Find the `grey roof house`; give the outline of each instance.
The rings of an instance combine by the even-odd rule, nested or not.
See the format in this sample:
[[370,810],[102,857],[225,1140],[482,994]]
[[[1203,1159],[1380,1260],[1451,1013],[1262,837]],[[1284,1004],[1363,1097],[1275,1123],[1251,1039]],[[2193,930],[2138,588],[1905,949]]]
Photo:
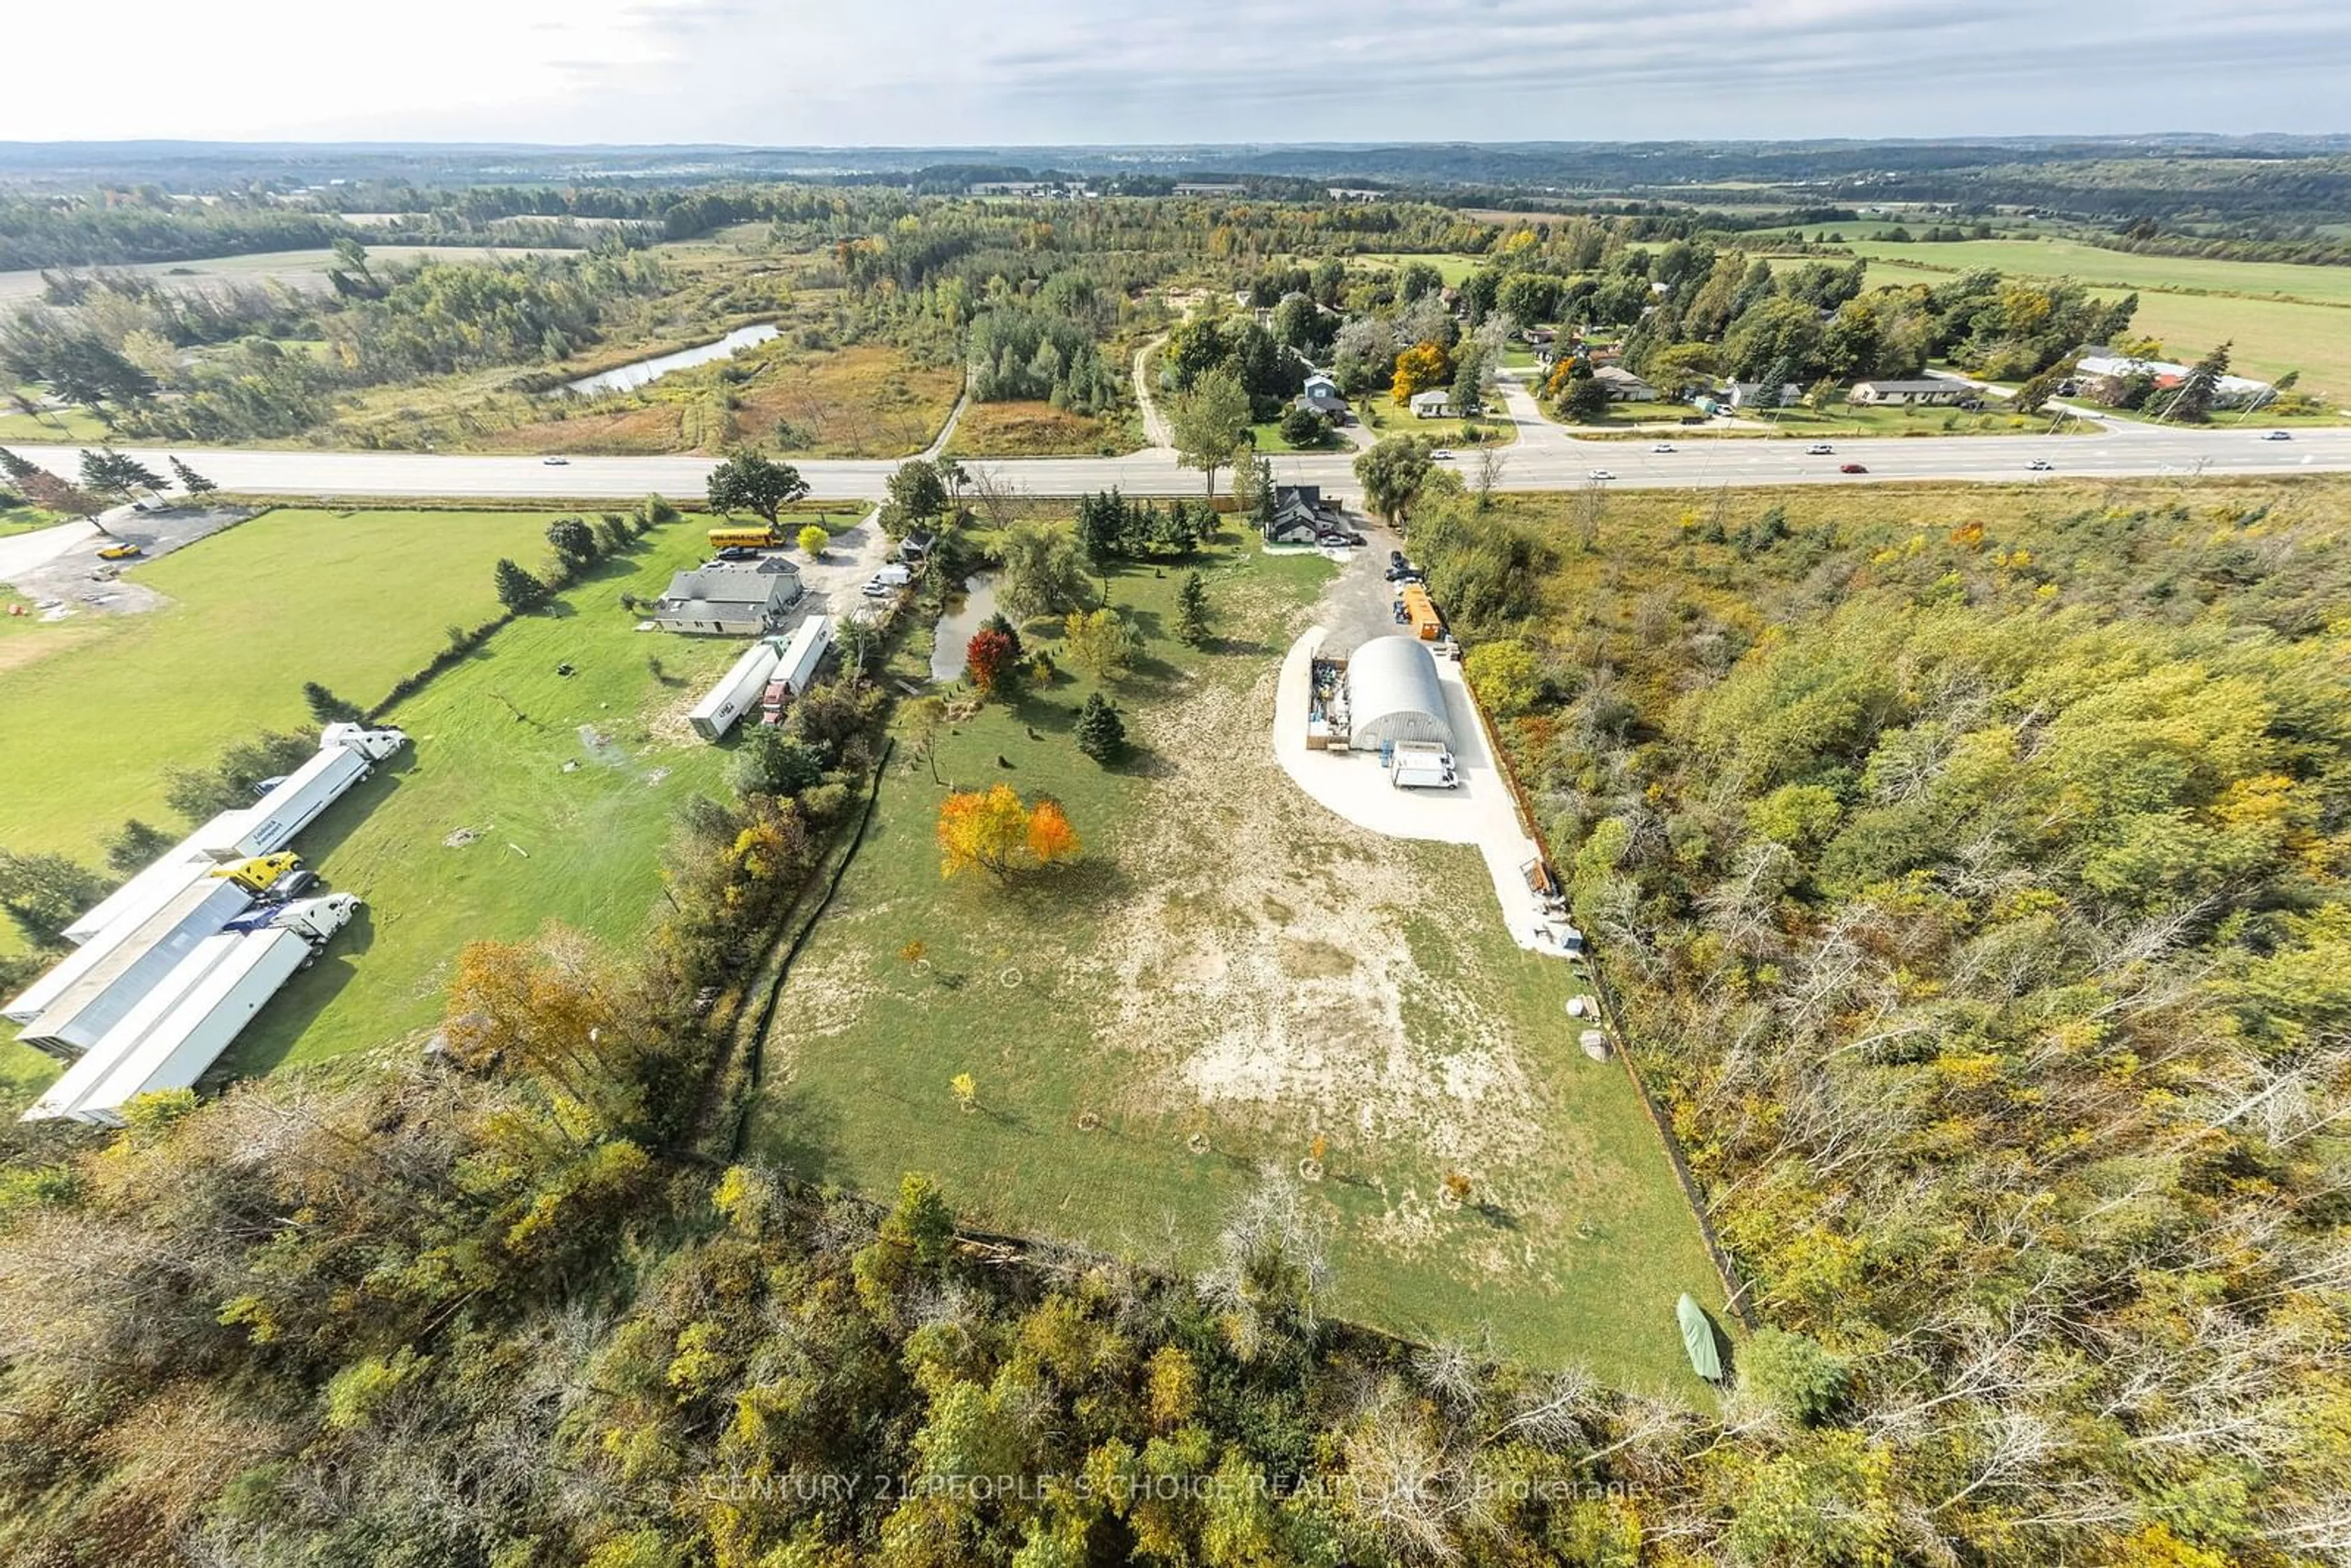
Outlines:
[[797,569],[788,560],[764,557],[756,562],[714,563],[675,574],[666,592],[654,603],[651,617],[664,631],[759,636],[782,630],[804,589]]

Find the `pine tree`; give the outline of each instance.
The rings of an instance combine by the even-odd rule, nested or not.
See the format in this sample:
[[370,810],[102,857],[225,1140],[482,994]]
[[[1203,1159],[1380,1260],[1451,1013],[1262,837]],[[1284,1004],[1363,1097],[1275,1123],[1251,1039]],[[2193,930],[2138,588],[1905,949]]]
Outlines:
[[1208,634],[1208,611],[1204,581],[1196,570],[1186,574],[1178,594],[1177,634],[1183,643],[1196,649],[1205,643]]
[[551,595],[544,583],[510,559],[502,558],[496,563],[494,573],[496,593],[502,604],[517,614],[528,613],[545,608],[551,601]]
[[1081,710],[1075,727],[1075,741],[1081,752],[1098,762],[1106,765],[1124,754],[1127,745],[1123,725],[1114,707],[1098,692],[1090,695]]
[[303,693],[309,712],[321,725],[340,722],[357,722],[363,717],[362,710],[356,705],[340,697],[320,683],[312,681],[304,683]]
[[216,483],[197,473],[174,455],[168,458],[169,465],[185,493],[192,498],[201,498],[217,491],[219,487]]
[[2192,366],[2169,402],[2163,417],[2196,423],[2208,422],[2221,381],[2229,370],[2231,343],[2223,342]]

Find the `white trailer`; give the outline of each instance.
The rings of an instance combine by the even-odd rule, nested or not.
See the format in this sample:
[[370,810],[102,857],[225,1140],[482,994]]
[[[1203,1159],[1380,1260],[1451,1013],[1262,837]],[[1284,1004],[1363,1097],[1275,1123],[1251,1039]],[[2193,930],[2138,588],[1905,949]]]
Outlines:
[[21,1040],[60,1057],[76,1057],[92,1046],[201,942],[215,935],[253,903],[252,892],[226,878],[207,878],[116,939],[110,934],[78,949],[50,974],[74,967],[76,971],[40,1012],[25,1024]]
[[687,716],[695,732],[713,743],[722,739],[748,708],[756,706],[778,660],[777,650],[769,643],[760,642],[746,652]]
[[295,931],[271,930],[242,935],[183,997],[67,1113],[81,1121],[122,1124],[121,1106],[141,1094],[193,1087],[286,981],[312,958],[312,945]]
[[1390,764],[1392,787],[1399,789],[1432,788],[1451,789],[1459,784],[1454,757],[1440,745],[1427,742],[1400,742],[1393,748]]
[[205,939],[134,1006],[109,1032],[73,1063],[19,1119],[26,1122],[54,1119],[72,1114],[143,1039],[188,996],[197,984],[243,941],[243,934],[233,930]]
[[215,862],[183,841],[119,887],[64,930],[65,939],[78,946],[88,942],[119,922],[129,921],[135,925],[215,869]]
[[371,773],[372,766],[367,756],[358,749],[339,746],[321,749],[249,808],[219,820],[195,841],[197,849],[223,864],[279,851],[337,799]]
[[372,728],[355,723],[342,722],[324,726],[320,738],[321,750],[339,746],[359,751],[371,761],[381,761],[392,756],[407,744],[409,737],[403,730],[392,727]]
[[806,618],[785,643],[778,664],[769,679],[783,681],[792,696],[803,695],[833,638],[833,620],[827,615],[814,614]]

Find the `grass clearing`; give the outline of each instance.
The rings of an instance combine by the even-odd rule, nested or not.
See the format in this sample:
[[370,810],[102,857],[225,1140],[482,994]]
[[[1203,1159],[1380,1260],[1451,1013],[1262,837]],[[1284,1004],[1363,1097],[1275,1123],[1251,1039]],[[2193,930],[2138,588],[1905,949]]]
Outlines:
[[1848,248],[1870,259],[1956,273],[1991,267],[2011,276],[2069,277],[2087,284],[2110,284],[2121,288],[2217,291],[2351,307],[2351,267],[2146,255],[2110,250],[2073,240],[2038,237],[1926,243],[1850,239]]
[[1399,271],[1409,263],[1421,262],[1436,267],[1447,287],[1458,287],[1476,269],[1489,263],[1489,257],[1459,254],[1421,254],[1369,252],[1348,258],[1356,263],[1382,265]]
[[1143,443],[1133,421],[1071,413],[1041,401],[998,401],[967,404],[946,447],[946,455],[969,459],[1071,455],[1120,455],[1139,449]]
[[[952,726],[937,748],[944,778],[1059,798],[1088,846],[1080,864],[1028,883],[942,882],[933,825],[944,790],[903,745],[862,850],[795,968],[768,1045],[768,1093],[754,1141],[799,1172],[885,1195],[910,1166],[935,1171],[971,1222],[1192,1264],[1262,1166],[1292,1167],[1322,1134],[1329,1176],[1306,1190],[1332,1228],[1338,1312],[1413,1335],[1492,1333],[1502,1349],[1546,1360],[1578,1358],[1617,1383],[1668,1390],[1686,1381],[1670,1308],[1681,1289],[1718,1302],[1719,1292],[1663,1155],[1620,1066],[1584,1060],[1563,1024],[1572,972],[1510,943],[1474,851],[1380,838],[1335,819],[1289,783],[1266,744],[1278,659],[1332,568],[1317,555],[1267,556],[1228,534],[1202,563],[1221,642],[1198,653],[1169,640],[1178,569],[1124,568],[1113,591],[1147,640],[1134,674],[1111,685],[1138,752],[1103,769],[1074,751],[1071,714],[1095,683],[1068,674],[1012,707],[991,706]],[[1449,1210],[1438,1197],[1448,1169],[1471,1179],[1471,1204]],[[961,1112],[947,1086],[962,1071],[977,1080],[978,1109]],[[1040,622],[1023,636],[1050,648],[1058,638]]]
[[684,714],[747,644],[743,640],[638,633],[619,593],[656,594],[673,572],[705,556],[697,518],[657,533],[566,592],[557,612],[520,618],[386,716],[410,732],[415,743],[302,836],[305,862],[369,904],[358,923],[293,981],[240,1039],[223,1067],[238,1075],[324,1059],[414,1035],[439,1021],[452,959],[468,940],[523,938],[556,919],[622,945],[642,932],[659,896],[658,854],[687,795],[721,792],[739,734],[719,747],[702,743],[684,724]]

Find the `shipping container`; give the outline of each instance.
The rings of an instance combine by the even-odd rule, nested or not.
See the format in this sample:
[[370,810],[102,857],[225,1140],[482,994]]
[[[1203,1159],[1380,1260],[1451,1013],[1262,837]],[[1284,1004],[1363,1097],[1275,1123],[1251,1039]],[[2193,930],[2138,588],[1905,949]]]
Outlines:
[[212,871],[215,862],[194,850],[192,843],[185,841],[138,873],[67,927],[62,934],[67,940],[79,946],[118,923],[127,921],[135,925]]
[[253,902],[250,891],[227,879],[206,878],[115,940],[110,936],[78,949],[58,967],[60,970],[89,957],[37,1016],[26,1022],[23,1041],[64,1057],[77,1056],[92,1045],[205,938],[214,936]]
[[770,679],[782,680],[795,698],[805,693],[831,642],[833,622],[830,616],[815,614],[807,617],[785,643],[776,668],[771,672]]
[[266,931],[234,937],[235,944],[172,1010],[165,1014],[68,1113],[79,1120],[121,1124],[120,1107],[141,1094],[193,1087],[287,979],[312,957],[312,944],[292,931]]
[[687,716],[695,731],[711,743],[723,738],[747,709],[757,703],[779,659],[774,645],[762,641],[747,651]]

